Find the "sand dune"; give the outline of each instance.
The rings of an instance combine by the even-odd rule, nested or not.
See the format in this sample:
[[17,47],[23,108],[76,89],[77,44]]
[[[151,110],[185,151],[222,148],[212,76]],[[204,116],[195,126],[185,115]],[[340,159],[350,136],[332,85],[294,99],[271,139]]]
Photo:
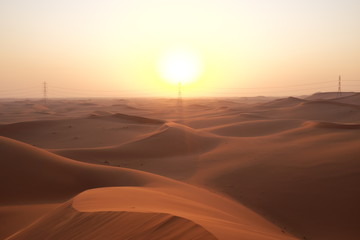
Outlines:
[[322,124],[312,122],[293,130],[260,139],[256,138],[238,139],[208,153],[201,158],[203,165],[198,167],[201,171],[193,177],[193,181],[212,186],[226,193],[274,220],[280,225],[309,239],[357,239],[360,233],[355,220],[360,213],[356,203],[360,201],[360,192],[357,186],[360,181],[360,164],[358,160],[360,153],[360,133],[357,127],[351,129],[332,124],[336,128],[322,128]]
[[[293,239],[283,233],[276,227],[255,213],[235,202],[196,187],[151,174],[132,170],[87,164],[73,161],[17,141],[2,137],[0,137],[0,150],[6,157],[1,159],[1,168],[3,172],[0,181],[0,189],[2,193],[1,204],[24,204],[42,202],[55,202],[62,201],[81,191],[92,188],[99,188],[82,194],[75,198],[73,206],[81,211],[100,212],[106,211],[117,212],[116,214],[79,214],[73,211],[65,210],[59,213],[52,213],[46,218],[32,225],[10,238],[11,239],[28,239],[49,237],[53,239],[60,239],[77,235],[81,233],[83,238],[99,239],[119,234],[123,236],[134,233],[128,227],[123,232],[114,227],[116,223],[124,223],[130,221],[136,232],[145,238],[149,232],[143,232],[137,230],[143,225],[141,219],[153,219],[158,225],[149,223],[149,231],[160,229],[153,237],[160,236],[171,230],[177,236],[173,229],[178,229],[178,236],[185,237],[202,236],[198,239],[210,238],[209,231],[216,235],[216,239],[237,239],[241,237],[245,239]],[[88,227],[100,220],[103,227],[98,232],[88,231]],[[126,213],[141,209],[139,212],[148,212],[157,213],[148,215]],[[117,188],[100,188],[102,186],[128,186]],[[54,228],[52,235],[44,231],[44,227],[50,230]],[[79,225],[79,221],[83,223]]]
[[[57,239],[77,237],[81,239],[115,239],[128,237],[138,239],[250,239],[268,240],[279,239],[294,239],[267,222],[263,219],[245,208],[224,199],[194,188],[177,189],[173,188],[145,188],[124,187],[120,188],[101,188],[84,192],[34,224],[7,239],[27,239],[48,237],[52,239]],[[51,233],[42,230],[47,228]],[[229,207],[232,207],[232,211],[228,212]],[[240,213],[239,218],[235,215]],[[89,228],[94,229],[89,232]]]
[[[187,239],[210,240],[216,239],[212,234],[200,226],[188,220],[179,217],[161,213],[116,212],[83,213],[75,211],[70,206],[47,217],[30,228],[7,239],[11,240],[20,239],[95,239],[145,239],[162,240],[171,239]],[[62,222],[58,220],[65,217],[70,219]],[[89,229],[95,229],[90,232]]]
[[223,136],[246,137],[251,137],[264,136],[277,133],[291,129],[301,125],[302,121],[296,120],[288,120],[261,120],[249,121],[231,124],[224,125],[211,128],[204,129],[202,130],[208,131]]
[[[312,95],[307,97],[306,99],[311,100],[316,100],[333,99],[337,98],[341,95],[337,92],[320,92],[318,93],[312,94]],[[343,92],[342,91],[341,96],[345,97],[346,96],[350,96],[356,93],[354,92]]]
[[255,113],[251,112],[251,113],[243,111],[235,110],[231,109],[226,112],[227,113],[218,114],[214,116],[206,117],[201,117],[188,119],[183,123],[190,127],[198,129],[202,129],[214,127],[217,127],[221,125],[228,124],[233,124],[246,121],[255,120],[261,120],[266,119],[269,117],[263,116],[257,112]]
[[40,112],[45,113],[50,113],[50,109],[46,106],[42,104],[36,104],[32,105],[32,107],[35,111],[37,113],[42,113]]
[[[165,121],[157,119],[154,119],[148,118],[132,115],[124,114],[120,113],[116,113],[109,116],[102,116],[101,118],[104,118],[114,120],[119,120],[123,122],[124,121],[128,123],[132,123],[149,124],[163,124]],[[97,115],[93,115],[89,117],[95,118],[99,118],[101,117],[95,116]]]
[[358,93],[351,95],[333,99],[333,101],[344,103],[358,105],[360,105],[360,93]]
[[219,139],[211,135],[197,131],[182,125],[174,123],[167,123],[155,131],[143,136],[133,141],[117,146],[102,148],[95,148],[69,149],[55,150],[54,152],[61,155],[76,159],[86,159],[89,161],[97,159],[105,159],[109,161],[115,161],[125,159],[142,158],[140,159],[153,158],[160,158],[178,156],[185,156],[191,154],[198,154],[206,151],[218,145]]
[[306,102],[306,100],[301,99],[293,97],[289,97],[287,98],[283,98],[274,100],[269,102],[263,103],[259,106],[268,107],[289,107],[298,105],[298,104]]
[[23,121],[48,120],[72,118],[81,118],[94,112],[99,111],[110,112],[108,113],[125,112],[131,114],[135,112],[140,113],[141,117],[149,112],[146,108],[144,109],[135,101],[129,102],[126,100],[120,101],[117,99],[98,99],[94,100],[84,99],[65,99],[49,100],[45,105],[43,101],[36,99],[32,100],[1,100],[1,112],[4,113],[2,118],[0,118],[0,123],[13,123]]
[[323,121],[353,122],[360,120],[360,110],[359,106],[354,105],[350,104],[339,103],[327,100],[319,100],[315,101],[308,101],[292,107],[275,109],[276,110],[269,110],[261,114],[274,118],[280,118],[312,120]]
[[22,141],[44,148],[64,148],[95,147],[110,146],[116,144],[120,144],[137,138],[142,135],[153,131],[161,125],[157,121],[145,118],[125,116],[126,120],[118,115],[111,115],[89,118],[77,118],[71,119],[22,122],[10,124],[5,124],[0,126],[0,134],[4,136]]
[[132,168],[147,171],[165,176],[183,180],[191,176],[196,169],[198,164],[197,162],[200,155],[217,146],[222,140],[214,135],[209,134],[205,132],[195,130],[179,124],[169,122],[151,133],[142,135],[137,139],[118,145],[100,148],[54,149],[51,151],[57,154],[77,160],[87,162]]
[[[2,194],[0,201],[1,204],[24,204],[42,202],[47,201],[51,202],[65,200],[74,195],[87,189],[105,186],[141,186],[153,182],[162,181],[161,178],[154,175],[126,169],[92,165],[71,160],[56,155],[20,142],[3,137],[0,137],[0,151],[2,155],[0,163],[2,171],[0,178],[0,190]],[[22,188],[20,192],[18,188]]]
[[[10,239],[46,239],[51,232],[51,239],[77,238],[82,239],[110,239],[116,236],[135,236],[139,239],[160,239],[171,234],[177,239],[220,239],[227,240],[248,239],[254,240],[271,239],[358,240],[360,235],[358,224],[360,193],[358,186],[360,182],[359,150],[360,142],[360,109],[358,103],[358,94],[352,93],[347,97],[333,99],[335,93],[320,93],[304,100],[297,98],[269,99],[261,98],[261,102],[251,99],[185,99],[181,109],[176,108],[176,99],[76,100],[52,100],[45,107],[55,114],[37,114],[33,107],[36,103],[41,111],[42,102],[33,100],[1,102],[0,131],[0,161],[1,169],[0,180],[0,239],[13,234]],[[321,97],[330,99],[315,100]]]
[[35,221],[43,216],[43,215],[48,213],[55,209],[59,204],[30,204],[26,205],[14,205],[10,206],[8,205],[4,206],[0,206],[0,239],[4,239],[9,236],[16,232],[21,230],[31,224]]
[[344,123],[326,122],[319,122],[314,126],[321,128],[341,129],[360,129],[360,124],[354,123]]

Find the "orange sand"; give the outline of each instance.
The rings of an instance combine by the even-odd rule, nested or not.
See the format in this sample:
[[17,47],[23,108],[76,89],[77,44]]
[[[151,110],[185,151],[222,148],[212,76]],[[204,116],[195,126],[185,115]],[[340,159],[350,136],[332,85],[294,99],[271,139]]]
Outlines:
[[80,100],[50,100],[46,106],[36,100],[0,101],[0,234],[0,239],[104,239],[178,239],[268,240],[273,239],[355,240],[360,238],[360,229],[358,225],[360,194],[360,110],[358,93],[349,94],[340,98],[331,93],[320,93],[306,99],[288,98],[264,101],[264,98],[244,99],[186,99],[181,109],[176,109],[176,101],[170,99]]

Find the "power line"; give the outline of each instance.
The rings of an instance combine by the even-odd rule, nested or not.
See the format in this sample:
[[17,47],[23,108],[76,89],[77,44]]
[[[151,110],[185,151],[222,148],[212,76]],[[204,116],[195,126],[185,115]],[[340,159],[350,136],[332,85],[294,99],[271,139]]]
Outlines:
[[8,89],[6,90],[2,89],[1,88],[0,93],[3,92],[7,92],[5,93],[12,92],[22,92],[26,91],[25,92],[34,90],[38,90],[38,88],[36,87],[29,87],[29,88],[13,89]]
[[[232,92],[226,91],[221,92],[219,91],[215,92],[210,90],[211,91],[206,91],[206,93],[213,94],[231,95],[232,94],[255,94],[259,95],[264,94],[274,94],[292,92],[290,93],[303,92],[310,92],[310,91],[314,92],[325,91],[329,91],[334,90],[334,86],[330,86],[326,87],[322,87],[321,89],[317,88],[316,89],[314,88],[298,89],[289,91],[284,90],[278,91],[265,91],[267,90],[261,91],[250,91]],[[205,93],[205,91],[193,91],[190,93]]]
[[[206,89],[198,90],[195,89],[188,92],[191,94],[197,93],[202,94],[222,94],[224,95],[229,94],[233,95],[238,94],[270,94],[299,92],[303,91],[304,92],[312,91],[314,92],[325,91],[333,89],[334,93],[336,88],[335,81],[323,81],[304,84],[289,85],[281,86],[259,87],[245,88],[247,87],[229,88],[216,88],[216,90],[207,91]],[[87,97],[96,95],[101,96],[105,95],[126,96],[145,95],[150,96],[158,94],[164,94],[164,92],[161,88],[149,87],[143,90],[138,89],[120,90],[90,90],[49,85],[45,81],[42,84],[42,89],[43,100],[46,105],[49,93],[49,89],[52,96],[82,96]],[[38,88],[34,87],[27,87],[29,88],[7,89],[0,89],[0,97],[22,96],[39,94],[40,92]],[[360,87],[360,85],[356,85],[356,81],[360,83],[360,80],[345,80],[340,75],[337,84],[337,92],[341,95],[343,90],[352,87]],[[178,100],[182,99],[182,87],[181,83],[178,87]],[[349,84],[344,85],[344,82]],[[308,89],[304,86],[308,86]],[[351,90],[355,92],[355,89]],[[300,88],[302,86],[305,88]]]
[[120,91],[109,90],[111,91],[107,90],[88,90],[73,88],[60,87],[56,86],[51,86],[51,88],[66,90],[75,91],[79,91],[84,92],[82,91],[91,92],[118,92]]
[[279,86],[269,87],[257,87],[247,88],[243,87],[235,88],[218,88],[221,89],[266,89],[283,88],[289,88],[293,87],[306,86],[322,84],[327,83],[334,83],[334,81],[323,81],[325,82],[320,82],[304,84],[290,85]]

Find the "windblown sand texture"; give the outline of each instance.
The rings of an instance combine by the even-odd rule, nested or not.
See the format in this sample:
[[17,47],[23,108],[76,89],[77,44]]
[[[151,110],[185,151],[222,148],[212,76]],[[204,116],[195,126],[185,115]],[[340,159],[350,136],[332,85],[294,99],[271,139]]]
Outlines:
[[158,240],[176,239],[185,240],[284,240],[297,239],[320,240],[360,240],[360,93],[349,93],[339,97],[332,93],[321,93],[302,99],[293,97],[276,99],[269,98],[193,99],[184,99],[182,107],[177,108],[177,99],[65,99],[49,100],[46,105],[38,100],[0,100],[0,239],[15,240],[119,239]]

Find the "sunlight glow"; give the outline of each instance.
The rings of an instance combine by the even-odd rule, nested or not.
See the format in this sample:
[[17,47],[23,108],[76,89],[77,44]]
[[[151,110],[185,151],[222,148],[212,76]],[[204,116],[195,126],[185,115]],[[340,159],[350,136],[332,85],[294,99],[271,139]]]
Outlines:
[[158,69],[161,76],[164,80],[172,84],[177,84],[179,83],[184,84],[189,83],[194,81],[198,78],[202,71],[202,63],[199,57],[195,52],[189,49],[185,48],[173,48],[175,49],[168,50],[160,59],[158,63]]
[[[188,97],[217,96],[270,96],[306,95],[320,91],[337,91],[336,79],[339,74],[350,80],[360,80],[359,64],[360,60],[360,0],[335,1],[317,0],[292,1],[270,0],[247,1],[225,0],[171,0],[95,1],[78,0],[74,1],[15,0],[0,2],[1,41],[0,48],[0,97],[41,97],[41,91],[31,90],[47,80],[50,86],[57,86],[72,90],[56,89],[48,91],[51,97],[70,97],[80,95],[78,89],[82,89],[82,95],[114,97],[175,96],[180,82],[184,93]],[[360,86],[343,83],[344,91],[358,91]],[[333,79],[334,83],[330,82],[316,85],[314,81],[325,82]],[[311,87],[292,87],[301,83]],[[4,94],[6,89],[15,89],[10,93]],[[16,91],[20,87],[30,91]]]

